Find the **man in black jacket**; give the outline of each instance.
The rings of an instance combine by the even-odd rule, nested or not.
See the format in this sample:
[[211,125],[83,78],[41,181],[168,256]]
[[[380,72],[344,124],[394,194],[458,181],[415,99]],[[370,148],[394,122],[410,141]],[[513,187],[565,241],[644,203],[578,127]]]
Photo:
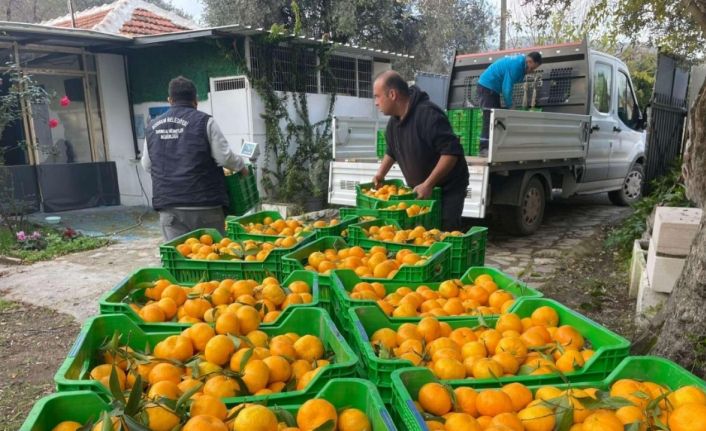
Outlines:
[[146,136],[141,163],[144,168],[152,176],[153,206],[160,214],[160,223],[163,235],[167,241],[199,228],[214,228],[224,233],[225,216],[224,209],[229,203],[225,182],[223,167],[248,175],[248,170],[243,160],[231,151],[227,141],[211,116],[198,110],[196,89],[192,81],[180,76],[170,81],[168,100],[171,106],[169,110],[152,121],[146,129]]
[[430,197],[435,186],[442,187],[442,228],[448,231],[462,229],[461,215],[469,181],[469,172],[458,137],[454,134],[444,111],[429,100],[428,95],[416,86],[409,87],[402,77],[396,72],[391,70],[382,73],[376,79],[373,89],[376,107],[384,114],[390,116],[386,131],[387,150],[380,167],[373,179],[376,186],[382,182],[394,163],[398,163],[408,185],[413,187],[419,199],[425,199]]

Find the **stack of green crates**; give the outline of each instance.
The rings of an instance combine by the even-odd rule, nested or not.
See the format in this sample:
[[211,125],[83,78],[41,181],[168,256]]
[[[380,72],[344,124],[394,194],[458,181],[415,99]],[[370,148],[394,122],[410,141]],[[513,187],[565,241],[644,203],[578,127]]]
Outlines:
[[447,115],[451,124],[454,133],[458,136],[465,155],[470,156],[478,156],[480,147],[480,136],[482,131],[483,119],[483,110],[480,108],[466,108],[462,109],[456,109],[448,110]]
[[376,152],[378,159],[382,159],[386,153],[386,149],[387,147],[386,143],[385,130],[383,129],[378,129],[376,135]]
[[250,174],[244,178],[239,172],[225,177],[227,193],[230,201],[228,210],[228,214],[240,216],[251,210],[260,202],[260,198],[257,183],[256,172],[253,166],[249,165],[248,167]]

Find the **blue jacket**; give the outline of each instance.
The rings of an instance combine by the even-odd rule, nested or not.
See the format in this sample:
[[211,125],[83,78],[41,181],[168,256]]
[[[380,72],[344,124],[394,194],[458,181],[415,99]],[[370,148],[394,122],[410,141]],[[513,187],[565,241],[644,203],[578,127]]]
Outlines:
[[496,61],[489,66],[481,75],[477,84],[503,95],[506,108],[512,107],[512,93],[514,84],[520,82],[524,79],[525,75],[526,64],[525,55],[518,55],[516,56],[506,57]]

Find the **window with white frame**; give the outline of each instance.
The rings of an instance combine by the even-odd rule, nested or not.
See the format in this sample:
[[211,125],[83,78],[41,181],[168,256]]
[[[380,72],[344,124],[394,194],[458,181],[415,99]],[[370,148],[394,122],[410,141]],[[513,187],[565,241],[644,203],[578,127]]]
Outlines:
[[[372,60],[363,59],[334,55],[329,58],[329,68],[323,72],[319,71],[317,54],[312,50],[303,51],[303,55],[297,58],[292,55],[292,51],[285,46],[280,46],[268,49],[265,45],[254,43],[250,47],[250,65],[252,73],[254,79],[260,79],[269,73],[275,90],[280,91],[305,91],[309,93],[332,93],[364,98],[372,98]],[[266,62],[271,62],[271,68],[266,67]],[[295,75],[294,70],[300,72]]]

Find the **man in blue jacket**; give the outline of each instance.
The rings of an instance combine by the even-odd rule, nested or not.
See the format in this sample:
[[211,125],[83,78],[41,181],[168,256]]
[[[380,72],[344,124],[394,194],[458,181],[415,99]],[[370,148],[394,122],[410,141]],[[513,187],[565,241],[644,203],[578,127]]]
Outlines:
[[530,54],[505,57],[491,64],[481,75],[478,82],[477,93],[480,103],[480,107],[484,109],[483,114],[483,125],[480,143],[480,156],[487,157],[489,142],[488,137],[489,131],[490,109],[500,108],[500,94],[502,94],[506,109],[511,109],[513,105],[512,96],[514,84],[523,81],[526,74],[534,72],[542,63],[542,55],[538,52],[530,52]]

